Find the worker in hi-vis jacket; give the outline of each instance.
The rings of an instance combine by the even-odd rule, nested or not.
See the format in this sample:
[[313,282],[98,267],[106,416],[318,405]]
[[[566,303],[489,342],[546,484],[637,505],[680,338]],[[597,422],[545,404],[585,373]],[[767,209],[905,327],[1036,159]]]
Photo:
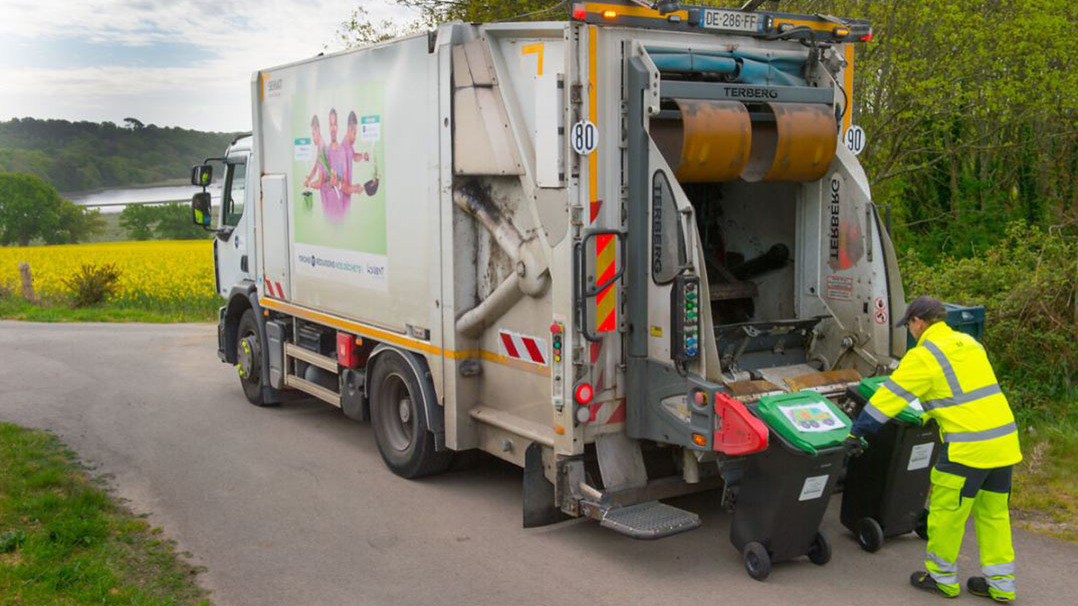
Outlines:
[[909,580],[915,587],[950,598],[960,595],[957,561],[968,515],[974,516],[983,576],[969,577],[966,589],[972,594],[1008,603],[1017,597],[1014,579],[1015,563],[1008,508],[1013,466],[1022,459],[1014,416],[982,347],[974,338],[951,329],[944,321],[946,313],[942,302],[924,295],[911,302],[897,326],[907,325],[918,345],[908,351],[890,378],[884,382],[857,418],[843,446],[854,455],[863,448],[862,435],[873,433],[910,403],[919,400],[927,417],[938,421],[943,447],[931,475],[931,495],[929,503],[926,571],[914,572]]

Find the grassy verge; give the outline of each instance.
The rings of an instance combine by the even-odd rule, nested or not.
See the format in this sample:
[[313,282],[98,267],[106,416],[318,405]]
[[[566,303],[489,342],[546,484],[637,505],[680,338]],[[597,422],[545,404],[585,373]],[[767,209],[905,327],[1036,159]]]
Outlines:
[[153,605],[210,604],[196,583],[197,569],[178,559],[173,542],[161,539],[160,532],[119,505],[96,483],[86,477],[71,451],[66,449],[52,434],[0,423],[0,604],[38,606],[85,604],[149,606]]
[[217,320],[217,308],[222,304],[220,299],[213,297],[206,297],[204,301],[196,301],[185,304],[120,302],[79,309],[73,308],[62,302],[45,301],[39,304],[32,304],[14,296],[0,297],[0,319],[5,319],[42,322],[139,322],[152,323],[207,322]]
[[1034,429],[1023,440],[1024,461],[1017,466],[1011,502],[1013,520],[1017,526],[1051,535],[1078,544],[1078,414],[1078,402],[1071,402],[1069,406],[1060,406],[1064,413],[1055,417],[1031,420],[1030,425]]

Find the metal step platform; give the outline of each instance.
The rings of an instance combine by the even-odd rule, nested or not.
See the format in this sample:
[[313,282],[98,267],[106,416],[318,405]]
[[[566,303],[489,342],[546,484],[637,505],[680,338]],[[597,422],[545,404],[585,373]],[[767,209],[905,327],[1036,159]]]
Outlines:
[[599,519],[601,526],[636,539],[652,540],[666,537],[696,529],[702,524],[697,514],[655,501],[651,501],[634,505],[605,510]]

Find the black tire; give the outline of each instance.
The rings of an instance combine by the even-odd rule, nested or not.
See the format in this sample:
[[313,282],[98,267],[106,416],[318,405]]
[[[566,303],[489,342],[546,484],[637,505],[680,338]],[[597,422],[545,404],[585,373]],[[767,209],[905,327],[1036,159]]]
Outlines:
[[452,451],[439,452],[435,450],[434,436],[429,430],[425,413],[424,393],[420,385],[420,379],[400,353],[389,350],[376,358],[369,386],[371,420],[379,452],[388,468],[399,476],[412,479],[440,473],[446,470],[452,462]]
[[822,566],[828,563],[831,559],[832,555],[832,551],[830,543],[826,536],[818,531],[815,536],[807,554],[808,559],[815,565]]
[[856,537],[858,542],[862,549],[870,553],[875,553],[881,548],[884,542],[884,536],[882,528],[878,522],[870,517],[860,518],[857,524],[857,530]]
[[767,579],[770,574],[772,568],[772,564],[770,556],[767,550],[761,543],[755,542],[749,542],[744,548],[742,552],[745,568],[750,577],[761,582]]
[[916,526],[915,527],[914,531],[918,537],[927,541],[929,537],[928,532],[928,510],[924,509],[920,515]]
[[250,403],[261,407],[270,406],[264,402],[261,377],[263,349],[253,309],[247,309],[241,316],[238,324],[236,340],[237,368],[242,388],[247,399]]

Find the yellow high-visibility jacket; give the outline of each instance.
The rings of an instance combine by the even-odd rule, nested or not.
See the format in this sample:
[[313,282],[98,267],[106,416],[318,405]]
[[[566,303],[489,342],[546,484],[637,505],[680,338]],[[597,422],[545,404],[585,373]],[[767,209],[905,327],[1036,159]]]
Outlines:
[[915,347],[908,351],[891,377],[884,382],[865,407],[861,417],[866,415],[879,423],[884,423],[915,399],[919,399],[928,416],[938,422],[949,460],[970,467],[985,469],[1017,464],[1022,458],[1014,415],[998,383],[983,346],[970,336],[953,330],[943,322],[937,322],[925,330]]

